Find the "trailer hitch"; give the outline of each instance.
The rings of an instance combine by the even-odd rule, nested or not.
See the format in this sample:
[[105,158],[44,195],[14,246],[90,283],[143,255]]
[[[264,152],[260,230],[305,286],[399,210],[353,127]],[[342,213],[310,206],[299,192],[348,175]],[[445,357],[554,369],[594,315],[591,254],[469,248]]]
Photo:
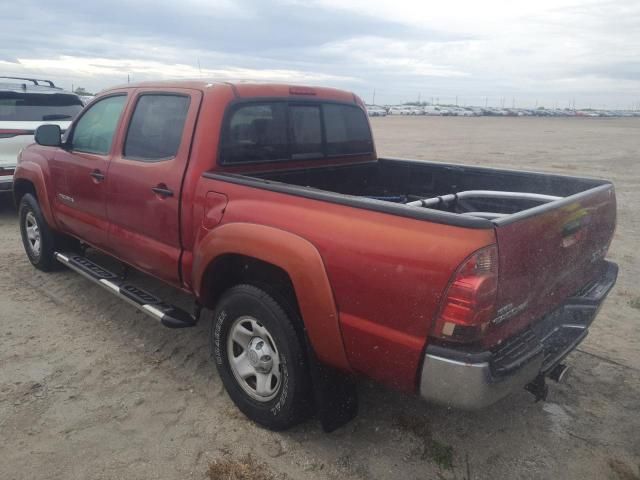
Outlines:
[[541,401],[546,401],[548,393],[548,387],[546,383],[545,376],[544,374],[539,374],[534,380],[525,386],[525,389],[533,395],[535,399],[535,402]]

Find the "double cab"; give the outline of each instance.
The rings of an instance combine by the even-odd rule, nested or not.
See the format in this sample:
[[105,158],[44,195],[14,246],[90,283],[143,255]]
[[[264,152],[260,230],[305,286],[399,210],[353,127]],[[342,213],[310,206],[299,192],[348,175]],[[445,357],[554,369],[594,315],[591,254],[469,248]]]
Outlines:
[[[272,84],[177,81],[132,84],[103,91],[80,113],[62,137],[59,125],[39,126],[34,143],[21,153],[15,172],[14,194],[26,253],[33,266],[46,271],[63,264],[169,327],[192,327],[200,320],[208,322],[212,359],[231,398],[249,418],[272,429],[285,429],[316,413],[327,431],[337,427],[357,413],[355,378],[362,375],[394,389],[419,394],[427,400],[466,409],[482,408],[525,386],[540,399],[547,395],[546,377],[562,378],[566,356],[582,341],[617,276],[617,266],[605,259],[617,221],[614,185],[603,180],[377,156],[364,102],[354,94],[336,89]],[[182,310],[99,264],[105,254],[193,296],[194,311]]]

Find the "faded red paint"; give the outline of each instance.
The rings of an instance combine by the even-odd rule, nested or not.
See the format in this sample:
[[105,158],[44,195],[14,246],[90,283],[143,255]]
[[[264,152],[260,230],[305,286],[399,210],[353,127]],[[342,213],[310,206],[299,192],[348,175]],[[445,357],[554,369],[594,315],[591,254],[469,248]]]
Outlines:
[[[496,241],[494,230],[468,229],[400,217],[202,178],[205,171],[251,172],[256,166],[219,167],[217,161],[221,125],[226,107],[237,98],[292,97],[289,85],[226,84],[197,81],[147,83],[121,87],[101,93],[127,92],[128,99],[109,155],[101,156],[86,154],[74,159],[85,169],[72,181],[91,182],[86,173],[97,165],[106,171],[106,181],[98,186],[87,183],[84,191],[95,193],[90,207],[105,214],[101,216],[86,210],[87,205],[65,205],[58,199],[49,166],[53,157],[63,170],[70,160],[68,151],[34,145],[26,149],[14,177],[34,184],[48,222],[56,229],[75,236],[148,273],[201,298],[204,273],[213,260],[229,252],[256,257],[285,269],[290,274],[309,336],[320,360],[340,368],[361,373],[398,389],[414,392],[422,354],[442,295],[455,269],[469,254]],[[190,96],[192,100],[180,151],[175,160],[147,164],[123,159],[121,154],[128,121],[138,96],[143,92],[176,91]],[[315,98],[352,103],[363,109],[361,101],[351,93],[325,88],[313,88]],[[156,198],[149,188],[165,182],[177,195],[166,199]],[[377,160],[375,156],[322,160],[324,165]],[[285,169],[308,164],[294,161],[277,163],[268,168]],[[73,178],[63,171],[61,182]]]

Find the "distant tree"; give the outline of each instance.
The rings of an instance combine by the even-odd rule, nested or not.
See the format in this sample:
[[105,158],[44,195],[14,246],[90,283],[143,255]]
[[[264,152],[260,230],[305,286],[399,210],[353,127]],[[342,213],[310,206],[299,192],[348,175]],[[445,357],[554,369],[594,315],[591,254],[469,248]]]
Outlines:
[[80,96],[93,96],[94,94],[87,91],[85,88],[81,87],[77,87],[74,92],[76,94]]

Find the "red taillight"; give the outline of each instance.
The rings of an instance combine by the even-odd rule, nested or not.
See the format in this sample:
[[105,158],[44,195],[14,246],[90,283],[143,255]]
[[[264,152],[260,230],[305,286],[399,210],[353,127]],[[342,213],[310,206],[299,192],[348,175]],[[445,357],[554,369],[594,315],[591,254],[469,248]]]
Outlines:
[[433,328],[432,335],[445,340],[460,342],[470,342],[478,340],[486,329],[490,321],[495,315],[495,307],[498,278],[498,254],[496,245],[491,245],[476,252],[466,259],[458,269],[449,285],[442,303],[440,311]]
[[31,130],[13,129],[0,129],[0,138],[9,138],[14,137],[20,135],[27,135],[35,133]]

